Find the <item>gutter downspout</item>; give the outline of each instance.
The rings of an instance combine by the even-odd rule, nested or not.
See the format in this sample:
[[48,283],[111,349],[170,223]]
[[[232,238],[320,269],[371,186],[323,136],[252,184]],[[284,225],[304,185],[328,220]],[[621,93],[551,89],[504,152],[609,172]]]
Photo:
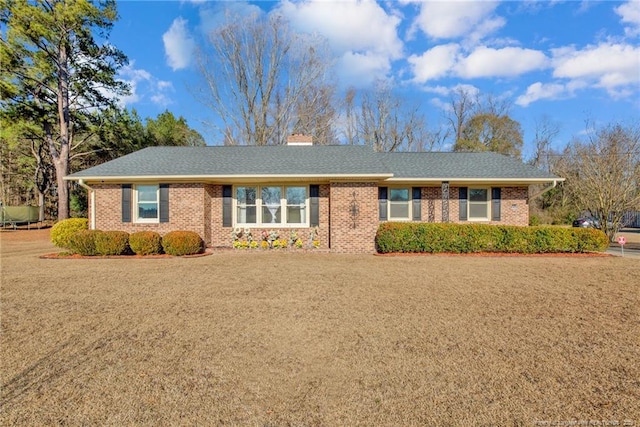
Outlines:
[[[534,199],[551,190],[557,186],[558,180],[559,179],[554,179],[551,185],[542,189],[542,190],[534,194],[529,196],[529,201],[533,200]],[[564,179],[561,180],[564,181]]]
[[90,229],[94,231],[96,227],[95,204],[95,190],[91,187],[86,184],[83,179],[79,179],[78,184],[82,187],[88,190],[90,195],[90,203],[89,207],[90,211]]

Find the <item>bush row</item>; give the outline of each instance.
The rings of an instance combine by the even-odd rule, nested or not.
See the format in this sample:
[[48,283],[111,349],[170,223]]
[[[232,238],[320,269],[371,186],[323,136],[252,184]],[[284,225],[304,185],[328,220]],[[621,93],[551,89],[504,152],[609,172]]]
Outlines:
[[158,232],[148,231],[143,231],[130,234],[123,231],[104,231],[87,229],[88,223],[86,219],[73,218],[61,221],[52,227],[51,234],[51,240],[56,246],[84,256],[107,255],[151,255],[164,253],[177,256],[201,253],[204,248],[204,242],[197,233],[189,231],[173,231],[161,236]]
[[608,247],[608,239],[602,231],[594,229],[566,228],[547,226],[523,227],[479,224],[444,224],[422,223],[389,223],[381,224],[376,235],[377,250],[382,253],[400,252],[407,253],[464,253],[487,252],[522,253],[569,253],[602,252]]

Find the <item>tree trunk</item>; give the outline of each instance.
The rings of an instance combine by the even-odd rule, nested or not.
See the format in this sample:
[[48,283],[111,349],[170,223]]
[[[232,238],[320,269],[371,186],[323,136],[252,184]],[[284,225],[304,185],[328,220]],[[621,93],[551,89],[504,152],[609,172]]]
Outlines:
[[41,222],[45,220],[45,197],[44,193],[38,190],[37,189],[38,197],[39,217],[39,222]]
[[68,182],[63,179],[68,173],[68,159],[61,156],[56,160],[54,161],[56,176],[58,203],[58,220],[61,220],[69,218],[70,207],[69,200],[69,189]]
[[71,140],[70,131],[69,90],[69,67],[66,47],[63,42],[58,49],[58,86],[57,97],[60,139],[60,147],[57,153],[52,139],[50,139],[50,149],[56,173],[56,177],[58,198],[58,220],[68,219],[70,215],[69,192],[68,183],[63,179],[68,175]]

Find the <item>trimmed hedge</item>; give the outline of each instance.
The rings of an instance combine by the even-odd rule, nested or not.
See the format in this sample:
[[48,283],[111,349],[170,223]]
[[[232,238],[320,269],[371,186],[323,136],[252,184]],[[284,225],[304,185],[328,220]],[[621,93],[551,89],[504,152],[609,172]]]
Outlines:
[[197,233],[189,231],[172,231],[162,237],[162,246],[165,253],[176,256],[188,255],[200,253],[203,249],[204,243],[200,236]]
[[129,253],[129,233],[122,231],[105,231],[95,236],[95,243],[96,253],[99,255],[123,255]]
[[51,228],[50,235],[51,241],[55,246],[66,249],[71,249],[69,240],[74,233],[80,230],[88,230],[88,218],[70,218],[58,222]]
[[98,235],[102,234],[102,232],[98,230],[77,230],[69,239],[69,248],[74,253],[85,256],[93,256],[97,255],[95,240]]
[[524,227],[480,224],[420,223],[400,223],[388,222],[380,225],[376,235],[376,246],[379,253],[401,252],[406,253],[464,253],[485,252],[528,253],[568,253],[603,252],[608,246],[608,240],[605,234],[599,230],[593,229],[552,227],[546,226]]
[[151,231],[141,231],[133,233],[129,236],[129,245],[134,254],[141,255],[148,255],[161,254],[162,252],[161,237],[159,233]]

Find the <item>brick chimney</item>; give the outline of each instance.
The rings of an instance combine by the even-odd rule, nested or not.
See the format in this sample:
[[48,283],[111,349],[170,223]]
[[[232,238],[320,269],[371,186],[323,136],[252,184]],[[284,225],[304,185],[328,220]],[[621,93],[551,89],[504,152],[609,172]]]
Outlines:
[[309,146],[313,145],[313,141],[312,136],[308,136],[301,134],[292,134],[287,137],[287,145],[292,146]]

